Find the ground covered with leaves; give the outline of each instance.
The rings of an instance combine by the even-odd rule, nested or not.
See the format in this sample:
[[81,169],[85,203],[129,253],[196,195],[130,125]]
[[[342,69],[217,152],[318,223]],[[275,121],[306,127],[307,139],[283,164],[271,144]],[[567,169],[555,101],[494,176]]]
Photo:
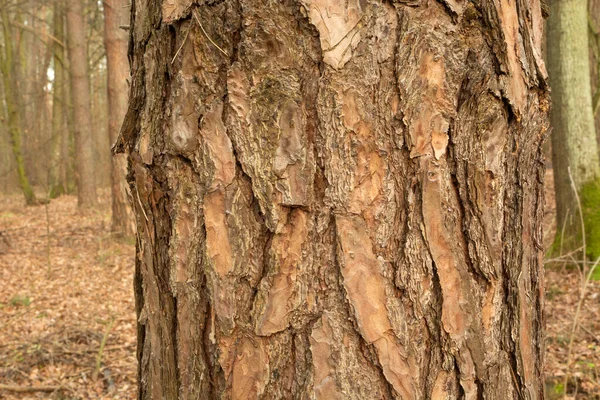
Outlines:
[[[135,246],[110,234],[108,203],[101,204],[98,210],[84,213],[77,210],[75,197],[65,195],[46,206],[25,207],[20,195],[0,196],[0,399],[131,399],[136,395],[135,322],[132,282]],[[582,277],[578,270],[561,263],[553,263],[546,269],[546,304],[547,348],[546,357],[547,397],[551,399],[564,397],[572,399],[600,399],[600,283],[592,281],[588,285],[585,298],[581,301]],[[545,225],[547,244],[553,240],[553,208],[552,175],[547,174],[548,201]],[[580,309],[575,332],[571,335],[578,305]]]
[[0,399],[125,399],[134,398],[136,390],[135,317],[132,284],[135,246],[111,235],[109,205],[102,203],[97,210],[84,213],[78,212],[76,197],[66,196],[53,200],[46,206],[25,207],[21,196],[0,196]]

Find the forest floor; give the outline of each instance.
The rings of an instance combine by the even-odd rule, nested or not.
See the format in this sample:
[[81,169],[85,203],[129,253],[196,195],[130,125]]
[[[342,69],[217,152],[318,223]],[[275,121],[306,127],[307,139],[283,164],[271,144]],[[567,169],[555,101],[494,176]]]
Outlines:
[[[46,214],[46,206],[25,207],[21,196],[0,196],[0,399],[134,399],[136,390],[136,344],[135,309],[133,295],[134,244],[121,242],[110,234],[110,207],[106,200],[94,211],[82,213],[77,210],[77,199],[73,196],[63,196],[50,202]],[[109,200],[109,193],[103,193],[103,198]],[[6,386],[25,391],[7,390]]]
[[[25,207],[20,195],[0,196],[0,399],[134,399],[136,394],[135,319],[132,280],[135,249],[133,243],[127,243],[110,235],[110,210],[106,199],[96,211],[83,213],[77,210],[75,197],[65,195],[46,206]],[[554,264],[546,270],[546,357],[547,399],[562,398],[564,376],[569,373],[568,398],[587,399],[600,399],[600,282],[591,282],[582,306],[577,329],[572,342],[571,361],[567,368],[569,342],[575,313],[580,299],[581,277],[578,271]],[[544,223],[546,242],[552,240],[554,229],[552,175],[547,174],[547,209]]]

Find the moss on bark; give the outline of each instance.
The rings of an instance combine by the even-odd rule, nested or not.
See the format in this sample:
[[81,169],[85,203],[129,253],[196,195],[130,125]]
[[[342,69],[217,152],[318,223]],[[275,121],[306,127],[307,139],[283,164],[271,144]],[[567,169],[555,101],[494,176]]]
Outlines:
[[586,254],[590,259],[595,260],[600,254],[600,179],[597,179],[584,185],[580,191],[580,195],[582,206],[582,210],[585,228],[586,240]]

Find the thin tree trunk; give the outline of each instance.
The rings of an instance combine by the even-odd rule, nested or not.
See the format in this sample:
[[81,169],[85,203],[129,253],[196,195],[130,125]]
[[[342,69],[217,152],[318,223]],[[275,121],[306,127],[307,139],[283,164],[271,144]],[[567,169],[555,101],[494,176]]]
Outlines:
[[22,147],[22,139],[23,133],[19,108],[17,80],[15,72],[17,67],[9,18],[6,3],[3,1],[0,5],[0,13],[2,21],[3,34],[4,38],[4,54],[0,54],[0,68],[2,73],[6,107],[7,111],[8,126],[10,134],[12,149],[15,161],[20,186],[25,198],[26,204],[31,205],[37,203],[36,197],[30,184],[30,181],[26,173]]
[[[53,57],[53,43],[47,37],[50,24],[42,24],[36,35],[37,50],[36,61],[37,66],[34,78],[33,95],[34,116],[33,121],[33,130],[32,134],[36,139],[36,143],[33,154],[35,158],[31,161],[36,165],[38,180],[43,186],[46,192],[44,197],[47,197],[50,189],[49,182],[49,165],[52,158],[47,149],[51,147],[52,135],[52,130],[47,123],[50,119],[49,101],[49,94],[47,90],[49,80],[48,73]],[[49,20],[51,13],[50,7],[42,6],[40,12],[41,20]],[[44,42],[41,38],[45,38]]]
[[[49,174],[49,193],[51,198],[55,198],[67,192],[66,180],[66,176],[62,169],[62,159],[66,156],[62,153],[64,150],[64,133],[67,129],[65,118],[65,110],[64,105],[66,96],[64,88],[65,84],[64,79],[64,68],[65,52],[63,47],[59,43],[54,43],[54,61],[53,65],[54,69],[53,96],[52,128],[51,151]],[[54,11],[53,22],[54,30],[53,35],[59,40],[64,42],[64,2],[56,0],[54,6]]]
[[[71,84],[66,84],[65,87],[66,101],[64,105],[67,125],[67,131],[64,132],[61,142],[63,157],[62,161],[67,185],[67,193],[72,194],[76,193],[76,184],[75,149],[75,129],[73,100],[71,88]],[[62,71],[70,83],[70,67]],[[68,62],[68,56],[66,60]]]
[[140,399],[543,399],[542,271],[543,157],[541,146],[547,127],[548,94],[545,70],[540,54],[543,22],[539,2],[484,1],[479,3],[456,1],[369,2],[229,0],[195,6],[192,1],[132,2],[132,85],[128,110],[116,149],[129,153],[131,185],[138,230],[135,288],[137,304]]
[[[104,0],[104,33],[107,63],[108,113],[108,128],[111,144],[115,143],[127,109],[128,93],[127,79],[129,75],[129,65],[127,53],[128,34],[119,27],[127,23],[129,14],[128,6],[130,0]],[[135,222],[128,198],[128,192],[126,178],[127,160],[125,154],[117,154],[112,157],[111,176],[112,212],[112,230],[127,236],[133,236],[135,232]]]
[[[581,226],[577,200],[570,181],[569,169],[582,203],[586,236],[587,254],[595,258],[600,255],[600,175],[600,166],[592,106],[590,75],[588,31],[588,3],[584,0],[551,0],[550,5],[551,12],[548,21],[548,60],[553,106],[551,114],[553,162],[557,212],[557,237],[555,248],[562,244],[564,253],[579,247],[582,243]],[[566,229],[563,238],[563,224]]]
[[68,51],[70,63],[71,94],[73,106],[73,118],[75,134],[75,158],[78,201],[79,206],[84,208],[94,206],[97,201],[95,179],[93,137],[92,131],[90,81],[86,47],[85,22],[83,12],[83,3],[78,0],[68,0],[68,6],[66,15],[68,36]]

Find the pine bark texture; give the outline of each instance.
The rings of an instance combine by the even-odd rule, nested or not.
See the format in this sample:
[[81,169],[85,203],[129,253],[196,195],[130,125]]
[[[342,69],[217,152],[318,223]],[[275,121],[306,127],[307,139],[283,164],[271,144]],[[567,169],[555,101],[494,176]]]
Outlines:
[[[105,0],[103,4],[104,20],[104,40],[106,52],[107,64],[108,118],[108,129],[111,145],[115,143],[127,109],[128,91],[127,79],[129,75],[129,63],[127,55],[128,41],[128,35],[120,26],[125,25],[129,19],[129,0]],[[128,191],[126,179],[127,160],[125,154],[115,154],[111,160],[112,226],[112,230],[126,236],[133,236],[135,232],[135,222],[128,198]]]
[[87,54],[85,26],[83,2],[76,0],[67,0],[67,10],[66,14],[68,41],[67,41],[70,66],[71,95],[73,108],[73,121],[75,141],[75,172],[77,187],[78,203],[79,207],[93,207],[97,201],[94,166],[94,149],[91,112],[91,99],[89,70]]
[[132,85],[128,112],[115,151],[127,151],[138,233],[135,288],[138,307],[139,399],[543,399],[542,277],[543,156],[541,147],[547,128],[548,96],[545,67],[540,56],[543,22],[539,1],[431,1],[233,0],[229,1],[155,0],[133,2],[131,39]]
[[[600,256],[600,165],[592,104],[592,92],[590,74],[588,30],[588,2],[584,0],[551,0],[550,5],[550,16],[548,20],[548,66],[552,91],[553,108],[551,113],[553,166],[556,198],[557,231],[559,240],[564,242],[565,252],[581,247],[581,226],[577,198],[572,186],[569,171],[583,204],[588,243],[593,257]],[[561,239],[563,225],[565,229],[565,237]],[[590,202],[589,207],[584,204]]]

